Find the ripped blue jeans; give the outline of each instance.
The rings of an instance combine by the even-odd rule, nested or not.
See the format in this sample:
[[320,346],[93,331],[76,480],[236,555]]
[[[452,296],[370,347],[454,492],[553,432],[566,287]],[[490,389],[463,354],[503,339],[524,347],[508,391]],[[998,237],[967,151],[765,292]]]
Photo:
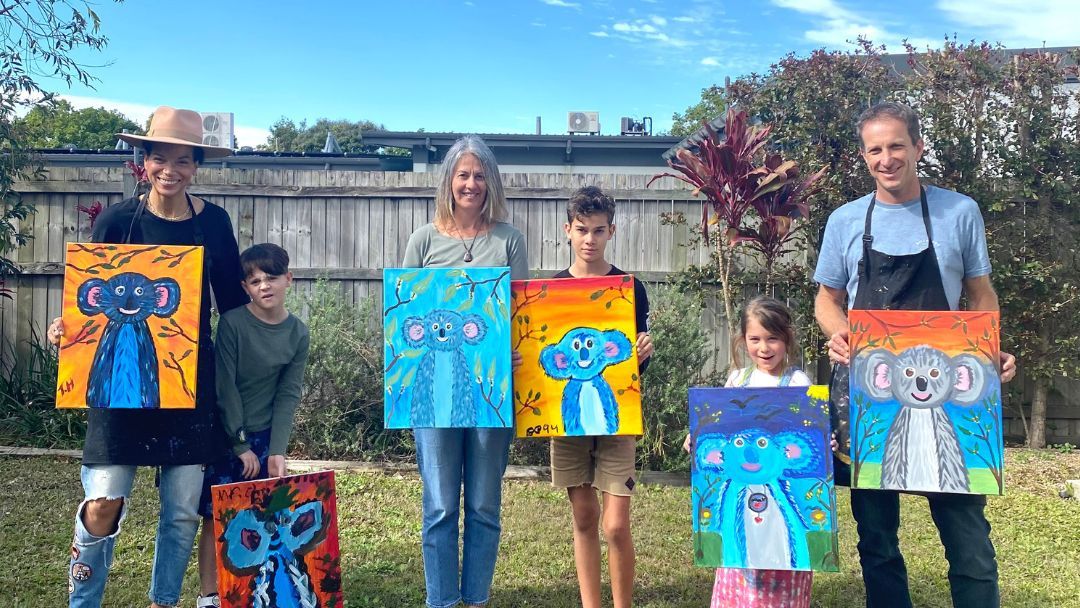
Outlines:
[[[115,544],[128,508],[128,500],[134,483],[137,467],[133,465],[84,465],[80,472],[85,497],[77,512],[69,569],[69,608],[96,608],[100,606],[113,556]],[[158,485],[160,506],[149,600],[164,606],[179,605],[182,581],[191,553],[199,522],[197,510],[202,485],[203,465],[162,466]],[[123,504],[113,533],[103,537],[94,536],[87,531],[82,520],[86,502],[101,498],[123,498]]]

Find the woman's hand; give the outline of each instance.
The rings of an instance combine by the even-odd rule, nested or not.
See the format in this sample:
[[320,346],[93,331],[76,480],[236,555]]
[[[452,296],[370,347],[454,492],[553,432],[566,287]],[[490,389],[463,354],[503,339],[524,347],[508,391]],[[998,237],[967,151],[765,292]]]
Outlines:
[[243,474],[244,479],[253,479],[258,475],[260,468],[259,460],[252,450],[248,450],[238,456],[243,465],[242,476]]
[[685,438],[683,444],[683,448],[688,454],[691,450],[691,435],[688,433]]
[[640,363],[648,359],[653,353],[654,349],[650,334],[646,332],[637,333],[636,346],[638,353],[638,361]]
[[47,331],[47,339],[53,346],[59,346],[61,338],[64,333],[64,325],[61,317],[54,318]]
[[523,363],[523,357],[519,351],[513,349],[511,358],[512,370],[516,371]]
[[267,464],[269,478],[286,476],[286,461],[284,455],[271,455],[268,459],[268,466]]

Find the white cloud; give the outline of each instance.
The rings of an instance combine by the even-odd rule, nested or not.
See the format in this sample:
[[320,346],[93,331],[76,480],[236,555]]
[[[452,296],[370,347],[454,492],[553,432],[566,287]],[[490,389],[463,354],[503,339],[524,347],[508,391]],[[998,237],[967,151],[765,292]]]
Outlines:
[[580,9],[581,6],[580,3],[568,2],[561,0],[540,0],[545,4],[551,6],[565,8],[569,8]]
[[530,23],[531,26],[541,28],[546,27],[546,23],[543,22],[538,20],[535,20]]
[[653,24],[662,27],[667,25],[667,20],[663,17],[655,15],[651,15],[649,17]]
[[697,20],[693,17],[689,16],[679,16],[673,18],[672,21],[682,23],[693,23]]
[[1077,27],[1080,22],[1080,4],[1074,0],[1026,0],[1020,9],[1013,0],[938,0],[937,7],[953,21],[971,27],[982,28],[986,33],[986,37],[1012,47],[1060,46],[1076,45],[1078,41]]
[[[887,24],[873,25],[874,19],[843,7],[833,0],[771,0],[773,5],[808,15],[814,24],[803,34],[806,40],[829,47],[847,47],[861,36],[879,44],[885,44],[889,53],[903,52],[902,39],[913,37],[909,34],[890,31]],[[935,44],[924,38],[909,40],[917,46],[930,43],[934,46],[940,46],[940,42]]]
[[601,38],[606,38],[610,37],[609,33],[605,31],[592,31],[594,32],[590,32],[590,35]]
[[[99,98],[71,95],[58,95],[58,97],[67,101],[76,109],[91,107],[103,107],[107,109],[117,111],[143,127],[149,117],[155,110],[156,106]],[[253,147],[265,143],[270,134],[269,129],[237,124],[233,127],[235,136],[240,145]],[[198,111],[205,112],[221,111],[223,108],[191,108]]]
[[612,27],[615,31],[626,33],[653,33],[657,32],[657,28],[650,24],[639,22],[633,24],[624,22],[615,23]]
[[704,66],[715,67],[720,65],[719,61],[714,57],[706,57],[700,60],[700,65]]

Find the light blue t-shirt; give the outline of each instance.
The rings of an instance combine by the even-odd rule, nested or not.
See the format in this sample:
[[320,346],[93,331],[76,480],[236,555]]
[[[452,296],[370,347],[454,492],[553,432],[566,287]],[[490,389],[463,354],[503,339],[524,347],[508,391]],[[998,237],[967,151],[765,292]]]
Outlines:
[[[935,250],[946,296],[952,310],[958,309],[963,279],[990,275],[991,268],[985,237],[984,223],[977,203],[966,195],[933,186],[925,186]],[[862,241],[866,212],[871,199],[869,194],[835,209],[828,219],[814,278],[816,282],[835,289],[845,288],[848,295],[848,308],[852,306],[858,286],[858,264],[862,256]],[[872,220],[873,250],[890,255],[905,255],[917,253],[927,248],[928,240],[922,218],[920,200],[916,199],[898,204],[876,203]]]

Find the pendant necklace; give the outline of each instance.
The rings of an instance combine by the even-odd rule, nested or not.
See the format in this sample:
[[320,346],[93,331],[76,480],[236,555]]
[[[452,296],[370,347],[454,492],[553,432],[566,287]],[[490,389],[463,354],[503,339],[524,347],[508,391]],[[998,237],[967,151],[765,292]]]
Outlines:
[[479,235],[479,231],[475,234],[470,242],[467,245],[462,235],[462,232],[455,219],[455,227],[457,230],[458,236],[465,251],[463,258],[464,263],[469,263],[473,261],[474,257],[472,253],[473,248]]

